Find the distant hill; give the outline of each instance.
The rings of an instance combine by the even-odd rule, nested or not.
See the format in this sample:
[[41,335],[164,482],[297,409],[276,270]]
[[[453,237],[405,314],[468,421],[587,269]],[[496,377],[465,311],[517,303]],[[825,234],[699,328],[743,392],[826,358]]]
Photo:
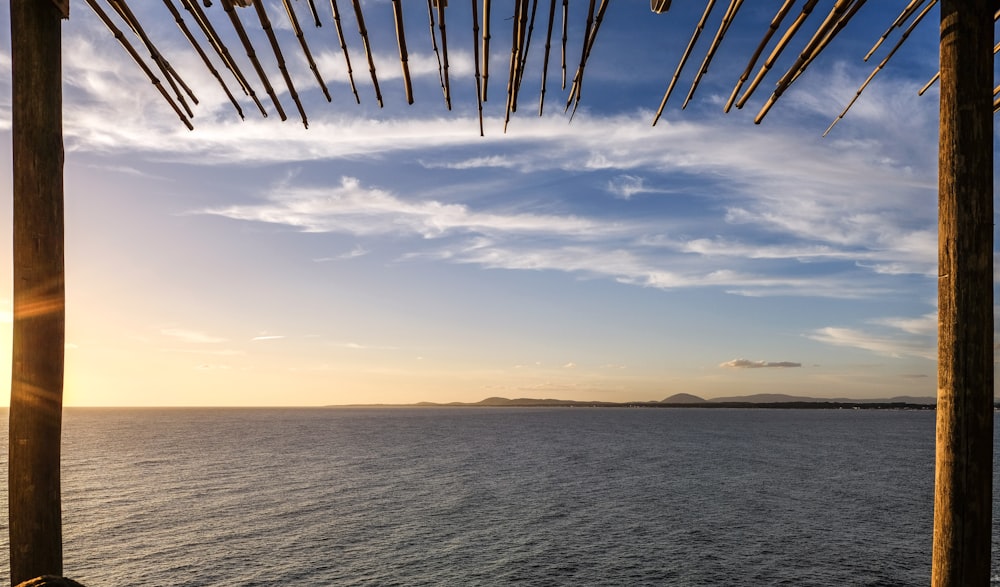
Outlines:
[[705,403],[707,400],[692,394],[684,393],[677,393],[660,401],[660,403],[677,404],[690,404]]

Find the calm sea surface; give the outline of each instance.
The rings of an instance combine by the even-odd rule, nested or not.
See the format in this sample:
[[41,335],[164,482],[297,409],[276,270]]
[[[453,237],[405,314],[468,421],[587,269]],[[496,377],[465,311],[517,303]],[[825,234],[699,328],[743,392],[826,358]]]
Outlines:
[[[928,412],[792,410],[521,408],[420,409],[69,409],[65,415],[63,493],[66,574],[92,586],[418,585],[927,585],[930,575],[933,487],[934,413]],[[7,568],[6,526],[0,533],[0,566]],[[994,583],[1000,583],[1000,557],[994,553]]]

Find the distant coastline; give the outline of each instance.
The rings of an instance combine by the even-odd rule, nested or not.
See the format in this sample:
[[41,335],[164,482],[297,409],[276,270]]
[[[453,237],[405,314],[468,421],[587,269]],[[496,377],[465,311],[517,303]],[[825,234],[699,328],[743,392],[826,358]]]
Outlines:
[[429,407],[433,408],[450,407],[568,407],[638,408],[724,408],[777,409],[845,409],[868,410],[873,409],[890,410],[934,410],[936,406],[936,397],[901,396],[881,399],[818,398],[780,394],[762,394],[706,399],[690,394],[678,393],[659,401],[641,401],[619,402],[549,399],[492,397],[476,402],[451,402],[447,403],[425,402],[410,404],[353,404],[327,407]]

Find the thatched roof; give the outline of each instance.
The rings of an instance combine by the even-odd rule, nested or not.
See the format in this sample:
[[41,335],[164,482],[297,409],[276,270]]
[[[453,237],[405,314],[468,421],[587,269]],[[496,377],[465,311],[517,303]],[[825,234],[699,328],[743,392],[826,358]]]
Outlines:
[[[383,100],[365,17],[366,11],[385,10],[385,6],[353,0],[332,0],[322,9],[313,1],[273,0],[163,0],[163,17],[172,17],[187,40],[224,91],[238,116],[244,117],[244,102],[251,102],[263,117],[273,112],[286,121],[286,109],[269,78],[268,70],[277,69],[304,126],[308,127],[308,116],[285,61],[294,58],[306,62],[327,102],[332,97],[313,57],[303,26],[334,26],[355,101],[361,102],[352,64],[363,58],[379,107]],[[541,63],[542,77],[538,114],[544,113],[548,72],[558,52],[563,90],[569,89],[563,110],[575,112],[581,101],[584,74],[607,10],[614,10],[609,0],[515,0],[495,4],[489,0],[470,0],[472,10],[473,52],[481,134],[483,104],[488,98],[492,49],[497,24],[509,26],[510,58],[506,68],[505,125],[516,111],[528,58]],[[866,0],[834,0],[829,8],[821,9],[819,0],[806,0],[797,7],[795,0],[782,1],[733,88],[724,110],[743,108],[768,75],[776,79],[771,94],[754,119],[759,124],[780,97],[856,15],[863,12]],[[193,104],[197,104],[196,94],[187,86],[125,0],[86,0],[87,5],[96,13],[186,126],[192,128]],[[691,59],[702,58],[680,108],[688,105],[732,24],[737,20],[744,0],[731,0],[726,4],[706,0],[703,12],[669,81],[652,123],[657,124]],[[447,0],[426,0],[426,23],[404,21],[402,0],[390,0],[407,103],[414,101],[408,62],[407,38],[429,29],[446,108],[451,109],[449,61],[449,9]],[[895,38],[895,43],[830,127],[840,120],[872,79],[882,69],[938,0],[899,0],[899,16],[889,24],[866,57],[866,61],[883,42]],[[568,22],[585,22],[577,44],[580,56],[568,55]],[[698,43],[712,12],[724,10],[719,26],[707,43]],[[670,0],[650,0],[650,18],[670,18]],[[784,71],[771,72],[783,51],[798,51],[796,60]],[[274,31],[275,25],[292,30],[297,42],[283,45]],[[354,27],[361,40],[361,51],[349,49],[344,32]],[[243,50],[254,72],[246,72],[232,55]],[[260,94],[266,94],[270,109],[261,101]],[[141,56],[139,46],[150,56]]]

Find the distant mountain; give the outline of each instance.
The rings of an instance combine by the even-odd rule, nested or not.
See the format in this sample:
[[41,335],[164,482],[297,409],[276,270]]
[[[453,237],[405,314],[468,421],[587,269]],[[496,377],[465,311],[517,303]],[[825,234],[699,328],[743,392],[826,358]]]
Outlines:
[[752,394],[754,395],[713,398],[706,401],[714,403],[774,403],[807,402],[846,403],[902,403],[932,405],[936,403],[936,397],[897,396],[890,398],[863,399],[851,398],[822,398],[803,396],[795,396],[784,394]]
[[704,403],[707,401],[700,397],[686,393],[677,393],[660,401],[660,403],[671,404],[691,404]]

